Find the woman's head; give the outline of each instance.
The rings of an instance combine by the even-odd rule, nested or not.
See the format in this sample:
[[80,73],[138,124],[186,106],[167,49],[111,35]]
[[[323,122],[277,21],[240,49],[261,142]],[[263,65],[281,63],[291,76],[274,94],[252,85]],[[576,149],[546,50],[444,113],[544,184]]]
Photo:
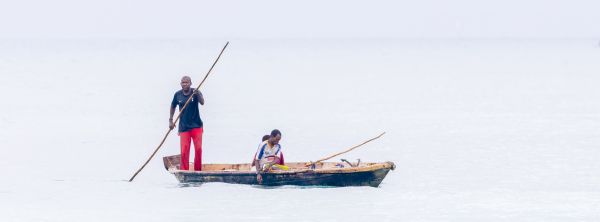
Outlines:
[[263,141],[263,142],[269,139],[270,137],[270,135],[265,135],[263,136],[261,141]]

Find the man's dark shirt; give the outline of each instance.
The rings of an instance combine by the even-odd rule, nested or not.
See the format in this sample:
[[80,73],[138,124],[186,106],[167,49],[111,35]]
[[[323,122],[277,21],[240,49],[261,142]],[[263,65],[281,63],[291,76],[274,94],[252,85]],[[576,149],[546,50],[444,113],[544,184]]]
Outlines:
[[[185,132],[190,130],[194,128],[198,128],[203,127],[203,123],[200,117],[199,110],[199,96],[196,94],[192,94],[194,95],[192,99],[183,112],[181,113],[178,130],[180,132]],[[175,108],[178,104],[180,110],[191,95],[187,96],[183,94],[183,90],[180,90],[175,93],[171,104],[171,108]]]

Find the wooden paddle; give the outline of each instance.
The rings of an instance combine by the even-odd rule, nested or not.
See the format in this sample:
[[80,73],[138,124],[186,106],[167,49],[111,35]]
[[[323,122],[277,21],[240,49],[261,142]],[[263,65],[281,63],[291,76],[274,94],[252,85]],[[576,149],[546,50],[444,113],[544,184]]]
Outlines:
[[[136,171],[134,175],[129,179],[129,182],[132,182],[133,180],[138,174],[149,162],[161,147],[172,130],[170,127],[169,129],[158,146],[151,155],[141,167],[140,169]],[[226,48],[228,46],[229,42],[227,42],[214,62],[211,67],[208,71],[204,78],[201,82],[196,88],[195,90],[197,91],[207,78],[216,64]],[[193,97],[194,96],[190,96],[184,105],[180,110],[175,120],[174,119],[174,124],[176,124],[180,117],[182,112],[187,106]]]
[[307,167],[318,163],[332,158],[345,153],[352,151],[352,150],[361,146],[367,143],[379,138],[386,133],[384,131],[383,133],[360,144],[352,147],[342,152],[337,153],[332,155],[318,160],[314,162],[306,163],[305,166],[307,166]]

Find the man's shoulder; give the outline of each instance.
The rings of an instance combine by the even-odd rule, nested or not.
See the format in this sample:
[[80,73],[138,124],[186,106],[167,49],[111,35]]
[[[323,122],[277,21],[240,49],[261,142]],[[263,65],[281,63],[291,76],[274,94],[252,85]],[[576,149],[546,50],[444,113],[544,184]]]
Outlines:
[[[178,95],[185,96],[185,94],[183,94],[183,89],[179,89],[181,90],[177,90],[175,93],[175,95]],[[192,91],[192,93],[195,89],[194,88],[190,88]]]
[[264,141],[259,144],[259,148],[261,148],[265,146],[266,145],[268,141]]

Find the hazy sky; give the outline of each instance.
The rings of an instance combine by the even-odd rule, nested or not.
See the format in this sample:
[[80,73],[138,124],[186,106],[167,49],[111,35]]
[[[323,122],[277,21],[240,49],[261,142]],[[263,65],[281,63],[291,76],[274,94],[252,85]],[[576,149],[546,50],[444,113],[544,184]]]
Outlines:
[[99,1],[65,0],[40,1],[26,0],[16,1],[0,0],[0,38],[218,38],[360,38],[378,37],[391,38],[427,38],[448,37],[452,38],[505,37],[535,38],[539,37],[562,38],[581,38],[600,37],[600,0],[567,0],[563,1],[541,0],[501,0],[497,1],[465,0],[361,1],[336,1],[314,0],[290,1],[276,0],[272,1],[258,0],[215,0],[211,1],[189,0],[103,0]]

